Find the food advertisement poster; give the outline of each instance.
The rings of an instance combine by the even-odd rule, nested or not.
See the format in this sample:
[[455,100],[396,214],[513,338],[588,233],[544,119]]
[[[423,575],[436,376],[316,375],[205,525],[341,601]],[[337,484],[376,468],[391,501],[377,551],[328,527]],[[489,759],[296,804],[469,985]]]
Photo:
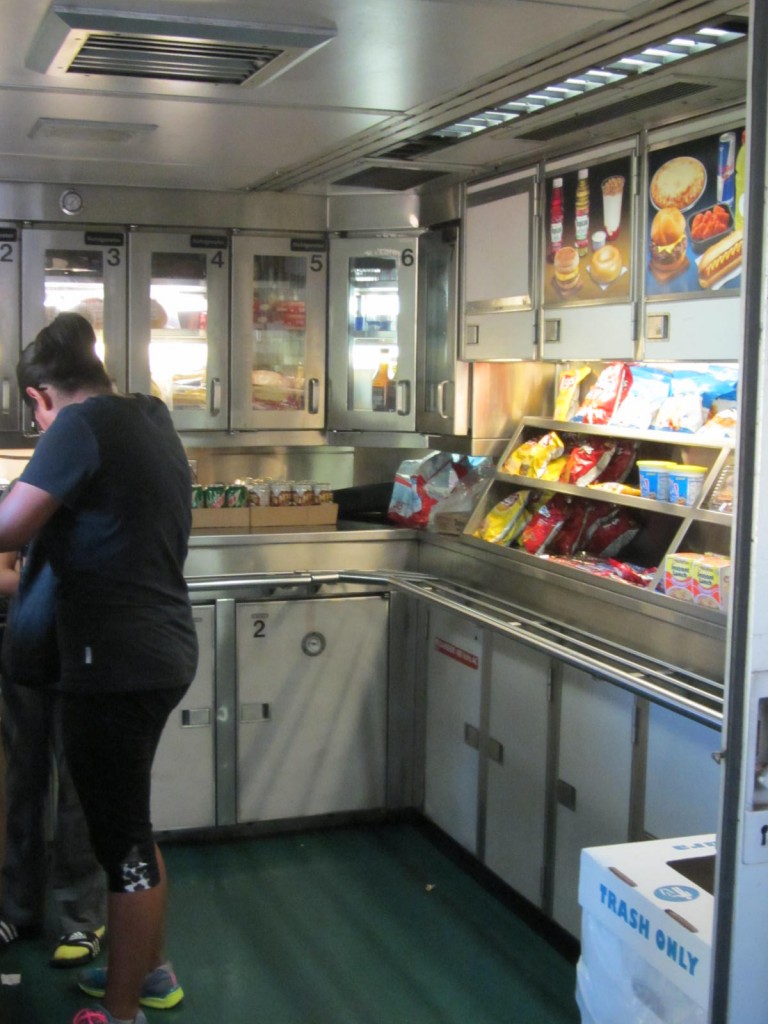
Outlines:
[[631,156],[548,177],[545,192],[545,242],[544,303],[548,308],[583,303],[628,301],[630,294],[632,242],[631,175]]
[[679,294],[738,294],[741,285],[745,138],[742,127],[650,153],[648,159],[648,205],[645,278],[647,296]]

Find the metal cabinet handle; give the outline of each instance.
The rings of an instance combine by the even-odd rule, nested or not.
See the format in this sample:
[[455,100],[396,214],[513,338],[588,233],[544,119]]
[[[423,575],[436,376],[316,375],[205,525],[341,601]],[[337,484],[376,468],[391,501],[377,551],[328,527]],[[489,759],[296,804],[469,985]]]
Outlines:
[[503,764],[504,749],[503,744],[493,738],[489,737],[486,742],[486,754],[489,759],[500,765]]
[[211,379],[210,390],[211,399],[210,408],[211,415],[218,415],[221,410],[221,405],[222,391],[220,378],[215,377]]
[[411,409],[411,390],[410,381],[407,380],[397,381],[397,395],[396,410],[398,415],[404,416],[409,414]]
[[437,384],[437,410],[438,414],[441,418],[448,419],[449,417],[446,406],[446,400],[447,388],[451,381],[443,380]]
[[478,750],[480,745],[480,734],[478,728],[468,723],[464,723],[464,741],[466,744],[474,749]]
[[308,381],[308,411],[313,414],[317,414],[319,410],[320,386],[320,382],[318,378],[310,378]]
[[10,412],[11,388],[11,383],[8,377],[4,377],[0,386],[0,412],[6,414]]

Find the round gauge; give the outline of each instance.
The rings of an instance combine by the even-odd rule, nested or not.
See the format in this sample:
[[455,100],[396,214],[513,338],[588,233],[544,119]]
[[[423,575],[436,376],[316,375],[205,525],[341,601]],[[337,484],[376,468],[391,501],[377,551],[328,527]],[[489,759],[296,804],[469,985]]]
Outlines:
[[68,189],[61,194],[60,199],[60,207],[63,212],[68,215],[74,215],[80,213],[83,207],[83,199],[80,193],[73,189]]
[[325,650],[326,642],[324,635],[318,632],[309,632],[303,639],[301,645],[303,652],[309,656],[316,656],[320,654]]

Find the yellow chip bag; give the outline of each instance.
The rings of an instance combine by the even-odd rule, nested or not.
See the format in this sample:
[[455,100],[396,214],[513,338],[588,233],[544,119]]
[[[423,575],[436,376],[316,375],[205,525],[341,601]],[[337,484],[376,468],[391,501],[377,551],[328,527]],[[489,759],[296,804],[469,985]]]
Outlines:
[[526,512],[526,505],[530,491],[518,491],[511,494],[495,505],[487,514],[473,535],[490,543],[501,544],[508,544],[521,532],[530,516]]
[[563,370],[559,377],[553,419],[560,421],[571,421],[579,408],[579,391],[581,382],[592,372],[587,365],[574,370],[570,369]]
[[550,462],[561,457],[564,453],[565,449],[563,442],[555,432],[550,432],[538,438],[533,438],[523,443],[508,456],[501,468],[502,472],[513,475],[541,478]]

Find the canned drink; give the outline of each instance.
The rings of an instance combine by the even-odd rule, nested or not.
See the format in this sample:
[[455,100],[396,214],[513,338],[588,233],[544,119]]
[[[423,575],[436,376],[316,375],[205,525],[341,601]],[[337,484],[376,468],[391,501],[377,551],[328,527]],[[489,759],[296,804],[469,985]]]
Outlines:
[[294,503],[300,506],[313,505],[315,502],[314,488],[311,481],[296,481],[294,484]]
[[220,508],[225,507],[225,500],[226,488],[223,483],[216,483],[205,486],[205,507],[210,508]]
[[331,503],[333,500],[333,492],[330,483],[316,481],[313,485],[315,500],[317,504]]
[[225,490],[225,505],[229,508],[239,508],[246,507],[248,503],[248,489],[246,485],[242,484],[229,484]]
[[203,508],[205,505],[205,494],[203,486],[199,484],[193,484],[191,489],[192,493],[192,508],[195,509]]
[[735,170],[736,148],[736,134],[733,130],[720,135],[718,147],[717,195],[717,201],[733,205],[735,201]]

